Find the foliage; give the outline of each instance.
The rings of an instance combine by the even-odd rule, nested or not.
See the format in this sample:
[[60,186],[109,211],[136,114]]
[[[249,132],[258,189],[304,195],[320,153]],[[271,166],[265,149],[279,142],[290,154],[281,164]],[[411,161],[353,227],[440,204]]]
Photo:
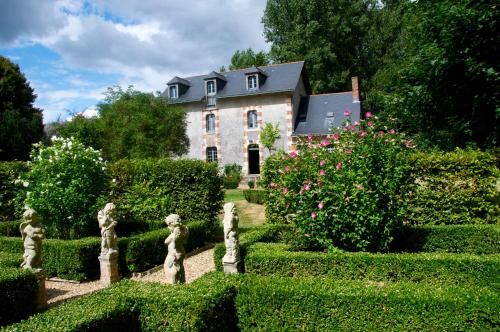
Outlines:
[[[334,129],[333,133],[324,138],[310,136],[298,143],[298,151],[293,151],[289,154],[268,158],[263,168],[263,179],[268,187],[269,198],[266,202],[266,214],[268,222],[283,223],[292,217],[294,224],[301,233],[332,249],[336,247],[349,250],[379,251],[388,249],[392,229],[401,222],[401,215],[404,210],[400,203],[399,196],[407,175],[408,165],[405,156],[407,148],[411,143],[393,129],[381,128],[376,129],[376,118],[367,113],[368,119],[353,123],[346,121],[343,129]],[[344,115],[349,118],[350,114],[346,109]]]
[[13,63],[5,57],[0,56],[0,160],[25,160],[28,158],[32,143],[39,142],[43,136],[42,112],[40,109],[33,107],[36,96],[25,77],[21,72],[18,65]]
[[242,169],[242,166],[236,163],[232,163],[234,164],[228,164],[224,165],[224,188],[227,189],[234,189],[238,188],[240,182],[242,177],[241,173]]
[[488,331],[496,329],[500,322],[497,292],[476,287],[465,288],[447,285],[400,283],[348,282],[316,278],[293,278],[246,276],[237,290],[235,305],[238,316],[238,326],[243,331]]
[[218,173],[218,169],[216,164],[195,160],[146,159],[148,160],[121,160],[110,165],[110,172],[113,179],[111,199],[116,205],[119,215],[126,221],[144,223],[162,223],[167,215],[173,213],[179,214],[183,220],[197,220],[205,222],[208,228],[215,229],[217,224],[217,216],[222,206],[224,194],[222,188],[222,179]]
[[134,91],[130,88],[125,91],[117,87],[108,89],[107,96],[104,102],[98,105],[101,125],[104,129],[102,140],[104,156],[110,160],[117,160],[123,158],[151,158],[180,156],[188,152],[189,140],[186,134],[186,114],[184,110],[169,104],[168,100],[152,94]]
[[263,127],[260,132],[260,140],[263,145],[268,149],[270,153],[274,150],[274,146],[277,140],[279,140],[281,136],[280,137],[280,132],[279,123],[276,123],[273,127],[273,124],[269,123],[265,123]]
[[250,189],[248,190],[244,190],[243,193],[246,200],[251,203],[258,204],[264,204],[265,201],[267,196],[267,191],[262,189]]
[[260,51],[256,53],[250,48],[244,50],[238,50],[232,55],[231,59],[231,63],[229,66],[229,70],[234,70],[252,67],[253,66],[259,67],[261,66],[265,66],[269,64],[269,59],[268,55],[264,51]]
[[475,150],[457,150],[446,153],[437,152],[433,153],[416,153],[411,155],[409,161],[412,166],[409,181],[409,185],[402,197],[406,206],[405,219],[408,223],[416,225],[429,224],[435,225],[460,224],[499,223],[500,209],[496,200],[499,194],[496,189],[497,178],[500,174],[496,166],[496,159],[492,154]]
[[15,181],[24,173],[28,171],[29,167],[25,162],[0,162],[0,221],[10,221],[16,219],[15,211],[17,186],[15,185]]
[[100,153],[92,148],[87,148],[79,142],[73,139],[66,139],[54,137],[52,141],[52,146],[36,145],[31,154],[31,167],[30,172],[25,174],[19,181],[20,185],[24,190],[20,191],[19,195],[24,198],[24,205],[36,210],[41,217],[43,225],[47,228],[47,232],[50,237],[66,239],[79,238],[93,234],[97,234],[96,217],[98,211],[103,205],[103,195],[108,188],[109,181],[106,172],[106,164],[103,160]]
[[82,115],[77,114],[69,121],[53,123],[53,129],[52,130],[56,136],[67,138],[73,137],[88,147],[91,147],[97,150],[102,150],[105,145],[103,141],[105,129],[103,126],[103,121],[99,118],[95,117],[91,118],[86,118]]
[[373,86],[368,95],[368,107],[399,119],[401,128],[410,134],[418,136],[422,143],[444,149],[471,144],[481,147],[495,147],[498,142],[498,122],[500,70],[497,55],[500,51],[498,4],[487,1],[468,0],[458,1],[443,0],[445,1],[418,1],[411,4],[401,20],[400,34],[390,45],[388,53],[373,80]]
[[247,182],[249,188],[252,189],[255,187],[255,182],[251,180]]
[[25,318],[34,313],[37,303],[38,285],[36,277],[33,273],[26,271],[22,271],[17,268],[6,268],[2,267],[0,270],[0,297],[2,300],[2,310],[0,310],[0,326],[7,325]]

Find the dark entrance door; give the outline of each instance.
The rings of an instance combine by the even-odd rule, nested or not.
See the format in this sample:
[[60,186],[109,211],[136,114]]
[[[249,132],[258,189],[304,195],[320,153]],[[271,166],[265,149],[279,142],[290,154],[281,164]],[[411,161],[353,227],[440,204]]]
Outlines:
[[259,148],[257,144],[252,144],[248,146],[248,163],[249,174],[260,174],[259,155]]

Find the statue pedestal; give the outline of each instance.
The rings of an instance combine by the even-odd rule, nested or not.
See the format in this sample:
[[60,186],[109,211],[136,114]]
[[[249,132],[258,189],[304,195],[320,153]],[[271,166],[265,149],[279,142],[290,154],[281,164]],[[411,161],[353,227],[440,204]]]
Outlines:
[[44,270],[42,270],[34,272],[36,276],[37,280],[38,287],[37,298],[37,310],[41,310],[46,308],[47,306],[47,300],[45,282],[47,276]]
[[229,262],[223,261],[223,267],[224,273],[231,274],[235,274],[242,273],[243,271],[242,266],[242,262],[243,261],[239,260],[234,262]]
[[104,286],[108,286],[114,283],[119,281],[120,279],[118,268],[118,253],[107,256],[99,256],[100,266],[100,281]]

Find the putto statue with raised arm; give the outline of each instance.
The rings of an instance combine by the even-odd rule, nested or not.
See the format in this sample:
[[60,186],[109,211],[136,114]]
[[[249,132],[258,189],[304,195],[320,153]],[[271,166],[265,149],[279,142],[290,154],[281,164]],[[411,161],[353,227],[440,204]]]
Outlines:
[[39,221],[39,217],[35,210],[30,208],[23,213],[23,221],[20,226],[20,230],[24,244],[24,248],[23,263],[21,264],[21,268],[26,269],[30,269],[38,272],[42,270],[42,241],[45,237],[45,231]]
[[103,209],[99,211],[97,217],[99,226],[101,230],[101,257],[109,257],[113,255],[117,255],[118,251],[117,236],[114,228],[117,224],[114,218],[115,206],[113,203],[107,203]]
[[241,264],[239,242],[239,236],[238,223],[239,219],[236,210],[235,204],[232,202],[224,204],[224,211],[225,213],[223,221],[224,227],[224,237],[226,249],[226,253],[223,258],[224,272],[229,273],[237,273],[241,272]]
[[168,252],[164,264],[164,270],[166,277],[166,282],[170,284],[178,284],[185,283],[185,271],[184,267],[185,247],[189,233],[188,228],[182,224],[181,218],[176,214],[172,214],[166,217],[166,223],[171,232],[169,236],[166,238],[165,242]]

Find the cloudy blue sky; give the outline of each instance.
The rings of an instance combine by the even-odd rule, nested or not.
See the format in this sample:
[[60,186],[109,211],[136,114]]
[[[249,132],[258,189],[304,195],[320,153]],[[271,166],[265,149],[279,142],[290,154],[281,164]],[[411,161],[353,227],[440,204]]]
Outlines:
[[251,47],[256,50],[269,48],[264,39],[261,19],[266,0],[107,0],[80,1],[72,0],[0,0],[0,55],[8,57],[20,66],[38,96],[36,106],[44,109],[44,122],[48,123],[59,118],[64,119],[71,113],[91,111],[109,86],[118,85],[125,87],[132,84],[138,90],[151,92],[163,90],[167,81],[174,75],[183,76],[206,73],[230,62],[230,58],[235,50]]

